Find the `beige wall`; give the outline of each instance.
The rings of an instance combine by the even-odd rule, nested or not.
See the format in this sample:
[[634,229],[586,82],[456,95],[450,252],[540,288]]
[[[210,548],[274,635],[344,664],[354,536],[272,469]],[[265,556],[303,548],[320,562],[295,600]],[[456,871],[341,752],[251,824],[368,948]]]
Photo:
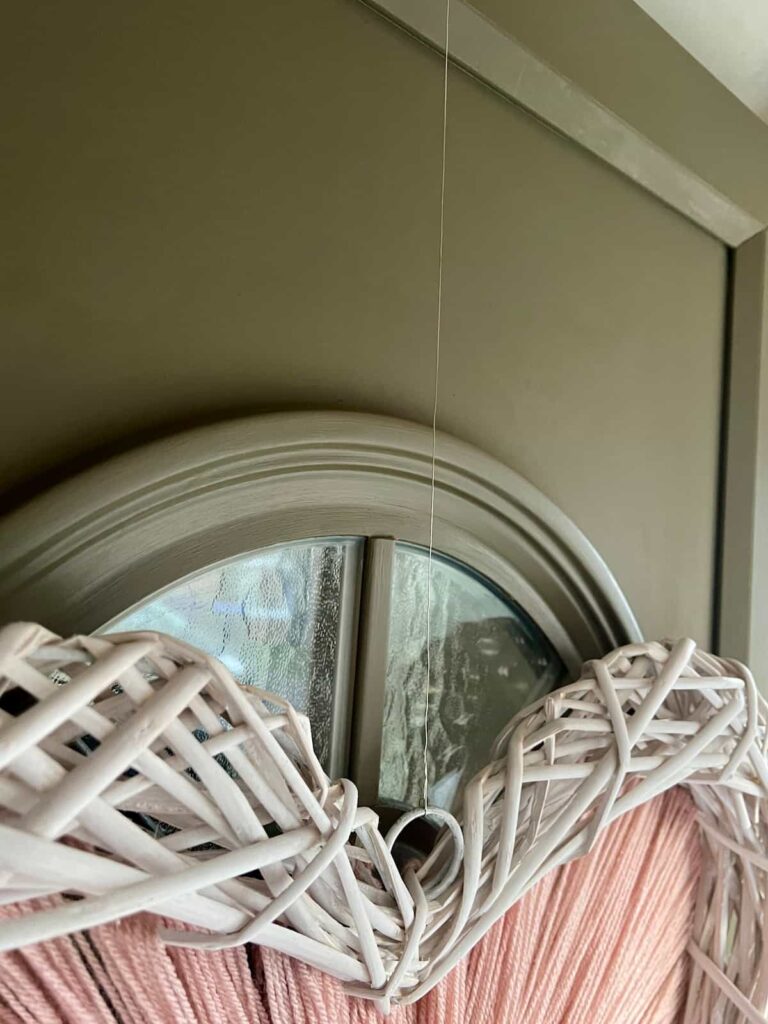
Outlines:
[[[258,410],[317,407],[358,409],[430,421],[434,337],[442,80],[439,58],[353,0],[160,4],[75,2],[45,7],[18,2],[2,58],[14,103],[3,129],[10,146],[10,185],[4,214],[2,332],[6,349],[0,480],[13,496],[28,492],[106,450],[202,421]],[[708,642],[726,257],[722,246],[614,173],[463,75],[450,77],[443,342],[439,426],[490,451],[544,489],[590,537],[616,573],[647,634],[688,632]]]

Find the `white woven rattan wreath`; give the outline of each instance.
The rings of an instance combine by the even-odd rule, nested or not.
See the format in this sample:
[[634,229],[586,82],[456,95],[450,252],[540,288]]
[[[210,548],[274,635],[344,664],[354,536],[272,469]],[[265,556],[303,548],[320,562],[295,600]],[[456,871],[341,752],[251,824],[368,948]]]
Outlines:
[[221,664],[184,644],[154,632],[61,639],[39,626],[19,623],[0,631],[0,692],[23,690],[20,714],[0,713],[0,902],[9,903],[53,892],[83,897],[0,923],[0,949],[11,949],[148,909],[204,930],[165,933],[166,941],[212,949],[251,940],[289,954],[346,981],[354,994],[378,1000],[381,1008],[418,999],[437,983],[507,909],[551,869],[587,852],[602,829],[625,812],[676,784],[688,786],[700,813],[704,862],[691,945],[694,1005],[713,1005],[714,996],[731,1007],[722,1020],[765,1021],[768,981],[764,904],[768,870],[766,712],[749,671],[739,664],[701,652],[692,641],[632,644],[585,664],[581,678],[527,708],[509,723],[496,741],[491,763],[466,786],[460,824],[450,818],[427,861],[399,872],[373,811],[359,806],[353,783],[327,779],[313,751],[308,722],[283,699],[237,683]]

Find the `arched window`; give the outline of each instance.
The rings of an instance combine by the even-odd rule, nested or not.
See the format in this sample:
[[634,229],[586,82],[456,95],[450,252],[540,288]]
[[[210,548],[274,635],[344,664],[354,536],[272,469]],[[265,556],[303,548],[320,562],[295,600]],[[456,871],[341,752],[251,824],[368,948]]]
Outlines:
[[[310,717],[317,751],[331,775],[348,774],[357,782],[363,802],[399,808],[420,802],[426,660],[426,605],[432,438],[427,427],[361,414],[297,413],[264,416],[198,429],[129,453],[56,488],[0,524],[0,614],[4,619],[35,618],[62,632],[149,628],[167,631],[217,655],[243,680],[282,693]],[[493,734],[516,710],[577,672],[581,662],[640,634],[617,583],[590,544],[564,514],[522,478],[484,453],[442,434],[437,443],[433,576],[430,714],[430,793],[435,804],[453,807],[463,780],[485,761]]]
[[[218,657],[241,681],[280,693],[310,718],[316,752],[331,776],[348,775],[366,785],[371,803],[402,809],[418,803],[423,772],[423,730],[427,682],[426,621],[429,558],[425,548],[391,540],[358,537],[317,539],[270,547],[206,569],[174,583],[108,624],[107,631],[156,630],[174,635]],[[435,552],[432,565],[430,730],[430,803],[452,809],[463,781],[483,765],[498,727],[524,705],[563,682],[566,668],[553,645],[521,606],[487,580],[455,560]],[[380,644],[387,637],[384,678],[357,671],[357,664],[371,664],[366,643]],[[377,607],[367,606],[366,630],[361,630],[361,593],[379,593]]]

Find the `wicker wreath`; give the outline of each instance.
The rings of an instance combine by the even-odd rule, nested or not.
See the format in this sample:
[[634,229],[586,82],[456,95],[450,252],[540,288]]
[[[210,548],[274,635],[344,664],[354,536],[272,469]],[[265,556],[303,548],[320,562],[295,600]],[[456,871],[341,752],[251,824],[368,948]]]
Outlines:
[[165,932],[166,941],[208,949],[251,941],[282,951],[346,981],[352,993],[377,1000],[382,1008],[419,999],[463,957],[505,911],[550,870],[589,851],[601,829],[625,812],[676,784],[688,787],[700,812],[704,862],[690,951],[694,961],[690,982],[696,1023],[708,1020],[765,1022],[768,986],[764,907],[768,866],[766,712],[748,669],[700,651],[691,640],[628,645],[585,665],[580,679],[517,714],[497,739],[491,763],[466,786],[461,824],[450,817],[427,861],[399,872],[390,850],[398,830],[383,839],[375,812],[359,806],[352,782],[328,780],[313,751],[308,721],[279,697],[237,683],[221,663],[182,643],[154,632],[62,639],[36,625],[17,624],[0,633],[0,725],[0,901],[7,903],[55,892],[70,897],[57,906],[0,922],[0,950],[15,948],[147,910],[197,926],[198,931]]

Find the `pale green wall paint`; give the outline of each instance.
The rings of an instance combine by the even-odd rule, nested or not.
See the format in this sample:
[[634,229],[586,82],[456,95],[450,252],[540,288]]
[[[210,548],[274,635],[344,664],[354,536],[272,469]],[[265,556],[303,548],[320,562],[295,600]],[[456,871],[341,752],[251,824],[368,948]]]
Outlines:
[[[4,377],[2,483],[10,487],[109,444],[127,446],[142,433],[167,431],[219,416],[277,408],[344,407],[430,421],[433,362],[442,84],[439,58],[353,0],[107,5],[81,1],[48,7],[18,2],[2,58],[16,102],[3,126],[11,157],[4,243],[3,335],[11,358]],[[450,77],[441,427],[501,457],[555,499],[591,538],[615,572],[648,635],[687,632],[708,641],[725,273],[724,248],[617,175],[457,72]]]

